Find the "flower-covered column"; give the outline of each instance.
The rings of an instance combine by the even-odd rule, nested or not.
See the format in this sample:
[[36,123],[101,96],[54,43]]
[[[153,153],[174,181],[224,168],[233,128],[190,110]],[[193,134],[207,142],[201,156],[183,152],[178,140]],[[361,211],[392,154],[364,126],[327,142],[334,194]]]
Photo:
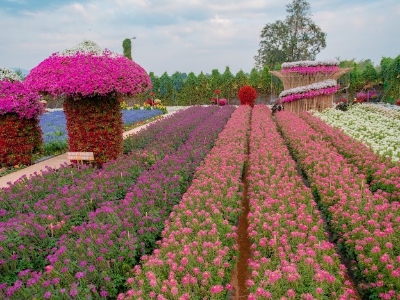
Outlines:
[[141,66],[121,55],[102,49],[93,42],[86,41],[76,47],[52,55],[30,71],[26,81],[39,92],[47,93],[54,96],[63,95],[66,99],[63,106],[67,122],[69,152],[93,152],[95,163],[99,165],[116,158],[123,151],[123,126],[120,101],[124,95],[131,96],[145,91],[151,88],[151,79]]
[[32,92],[28,86],[20,81],[19,77],[10,70],[0,69],[0,166],[28,165],[32,164],[33,154],[42,150],[43,141],[42,138],[42,132],[39,125],[39,117],[44,111],[43,105],[39,102],[40,96],[36,93]]

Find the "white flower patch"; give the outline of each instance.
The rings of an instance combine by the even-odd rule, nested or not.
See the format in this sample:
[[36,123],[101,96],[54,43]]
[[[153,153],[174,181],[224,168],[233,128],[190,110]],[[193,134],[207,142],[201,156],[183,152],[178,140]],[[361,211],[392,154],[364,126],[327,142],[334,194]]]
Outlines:
[[337,84],[336,80],[330,79],[327,80],[311,84],[306,86],[302,86],[282,91],[279,95],[279,99],[289,95],[294,94],[299,94],[307,92],[313,90],[318,90],[337,86]]
[[400,161],[400,119],[399,119],[384,115],[380,112],[371,111],[369,108],[362,105],[355,105],[350,107],[348,111],[344,112],[336,109],[328,109],[321,113],[319,112],[312,112],[317,116],[334,127],[340,128],[347,134],[358,140],[363,142],[371,147],[374,152],[382,156],[387,156],[391,157],[392,161]]
[[304,61],[290,62],[284,63],[280,66],[283,68],[305,67],[325,66],[337,66],[339,65],[339,61],[335,59],[329,59],[331,60],[315,61]]
[[88,40],[84,40],[84,41],[73,47],[65,50],[60,54],[66,56],[75,55],[77,52],[82,53],[89,53],[98,55],[102,55],[103,51],[103,49],[96,43],[92,41]]
[[13,70],[6,68],[1,68],[0,66],[0,81],[8,79],[12,81],[20,81],[22,80],[20,76]]

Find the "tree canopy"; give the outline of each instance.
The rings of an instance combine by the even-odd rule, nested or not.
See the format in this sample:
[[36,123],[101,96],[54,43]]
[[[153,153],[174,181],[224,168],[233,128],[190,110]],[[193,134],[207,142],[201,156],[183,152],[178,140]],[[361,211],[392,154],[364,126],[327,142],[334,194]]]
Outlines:
[[261,32],[261,38],[258,53],[254,58],[256,67],[260,69],[267,65],[271,70],[285,62],[305,60],[314,60],[317,54],[326,47],[326,34],[311,20],[310,4],[305,0],[293,0],[292,3],[286,5],[286,10],[288,14],[284,21],[279,20],[272,23],[267,23]]

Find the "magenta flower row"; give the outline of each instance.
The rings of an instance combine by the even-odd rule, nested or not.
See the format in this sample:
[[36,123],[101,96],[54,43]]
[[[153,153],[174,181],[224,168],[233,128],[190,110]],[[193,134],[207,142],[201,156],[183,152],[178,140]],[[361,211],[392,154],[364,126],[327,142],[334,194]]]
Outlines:
[[314,74],[319,73],[328,74],[337,72],[340,68],[336,65],[319,65],[315,66],[296,66],[288,68],[282,68],[282,72],[285,73],[290,73],[309,74]]
[[320,205],[327,214],[331,228],[338,238],[338,242],[346,252],[347,257],[352,263],[352,270],[356,276],[358,286],[365,298],[378,297],[382,299],[398,299],[400,295],[400,242],[397,237],[400,226],[400,203],[396,201],[390,202],[378,193],[372,194],[364,176],[358,172],[358,168],[351,164],[333,148],[331,144],[323,140],[324,136],[315,131],[301,117],[289,112],[283,112],[277,115],[277,121],[298,162],[310,181],[312,187],[318,194]]
[[338,128],[334,128],[310,113],[304,112],[299,115],[315,130],[319,132],[323,135],[324,139],[328,141],[337,149],[339,153],[343,155],[349,163],[354,164],[358,169],[366,178],[372,192],[381,194],[384,197],[389,201],[400,201],[400,164],[392,162],[389,157],[382,157],[374,153],[372,149],[363,143],[347,135],[341,130]]
[[98,95],[132,95],[143,92],[151,88],[151,79],[143,68],[139,65],[123,56],[113,54],[106,49],[101,56],[92,54],[78,53],[73,56],[62,56],[56,53],[46,59],[30,71],[25,81],[35,91],[42,93],[47,93],[53,95],[63,95],[76,98]]
[[324,225],[321,215],[313,198],[311,190],[304,185],[296,169],[296,165],[291,156],[271,117],[271,111],[265,105],[256,105],[253,110],[251,126],[249,158],[248,183],[248,196],[250,200],[249,225],[248,232],[252,245],[253,256],[249,264],[251,276],[247,282],[250,292],[249,299],[318,299],[322,296],[333,299],[349,299],[357,293],[345,279],[346,267],[341,264],[333,244],[329,242],[325,234]]
[[17,114],[20,118],[24,118],[29,119],[36,118],[44,113],[44,106],[39,102],[40,98],[38,94],[34,92],[23,82],[17,81],[11,82],[7,80],[2,80],[4,81],[0,81],[0,115],[11,113]]
[[241,211],[241,177],[246,158],[246,143],[251,111],[250,106],[240,106],[234,113],[201,166],[197,170],[192,184],[178,205],[174,209],[166,223],[158,249],[151,255],[142,258],[143,264],[134,268],[132,277],[127,280],[129,290],[124,294],[120,294],[117,299],[225,299],[228,290],[232,288],[229,283],[232,271],[237,258],[236,231],[235,223]]
[[280,103],[286,103],[302,99],[311,99],[320,96],[326,95],[330,95],[336,93],[339,88],[339,85],[335,86],[316,90],[309,90],[305,92],[292,94],[285,96],[280,99]]

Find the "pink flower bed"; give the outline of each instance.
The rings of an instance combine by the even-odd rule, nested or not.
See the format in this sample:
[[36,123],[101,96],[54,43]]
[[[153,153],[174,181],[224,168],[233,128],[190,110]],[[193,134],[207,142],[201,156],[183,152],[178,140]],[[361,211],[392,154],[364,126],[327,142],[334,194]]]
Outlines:
[[338,71],[340,67],[333,65],[332,66],[326,65],[320,65],[316,66],[298,66],[287,68],[282,68],[282,72],[293,73],[307,74],[326,73],[324,74],[330,73],[334,73]]
[[294,101],[302,99],[308,99],[317,97],[323,95],[330,95],[336,93],[339,88],[339,85],[331,87],[330,87],[314,90],[310,90],[300,93],[295,93],[285,96],[280,99],[280,103],[285,103]]
[[345,278],[346,267],[341,264],[333,244],[328,241],[324,228],[323,221],[312,195],[311,190],[304,185],[296,169],[296,164],[293,160],[271,117],[271,112],[267,106],[255,106],[253,110],[250,140],[250,149],[248,179],[248,195],[250,200],[249,227],[248,231],[252,243],[253,257],[249,263],[251,277],[247,283],[251,293],[248,299],[280,299],[284,298],[309,299],[316,299],[323,297],[334,299],[350,299],[355,293],[350,284]]
[[143,264],[134,268],[132,277],[127,280],[129,290],[124,294],[119,295],[117,299],[224,299],[231,287],[229,283],[238,253],[236,242],[236,229],[234,225],[241,211],[241,180],[242,172],[246,158],[246,144],[251,110],[250,106],[240,106],[232,115],[224,130],[220,134],[215,145],[202,164],[197,170],[191,186],[184,195],[180,204],[175,206],[166,223],[158,249],[151,255],[142,257]]
[[392,162],[389,158],[384,158],[374,153],[371,148],[347,135],[341,130],[337,128],[334,128],[308,112],[304,112],[299,115],[315,130],[322,134],[323,139],[331,143],[346,159],[350,163],[354,164],[358,169],[366,178],[372,192],[380,194],[389,201],[400,201],[400,164]]
[[379,194],[372,195],[364,176],[360,174],[355,166],[347,163],[344,157],[334,150],[331,144],[322,140],[322,136],[314,130],[300,117],[289,112],[281,112],[277,117],[277,121],[298,162],[310,181],[311,186],[320,206],[328,218],[331,229],[337,236],[339,244],[352,264],[352,269],[356,276],[356,281],[364,298],[400,299],[400,242],[398,233],[400,226],[400,203],[396,201],[390,202]]

